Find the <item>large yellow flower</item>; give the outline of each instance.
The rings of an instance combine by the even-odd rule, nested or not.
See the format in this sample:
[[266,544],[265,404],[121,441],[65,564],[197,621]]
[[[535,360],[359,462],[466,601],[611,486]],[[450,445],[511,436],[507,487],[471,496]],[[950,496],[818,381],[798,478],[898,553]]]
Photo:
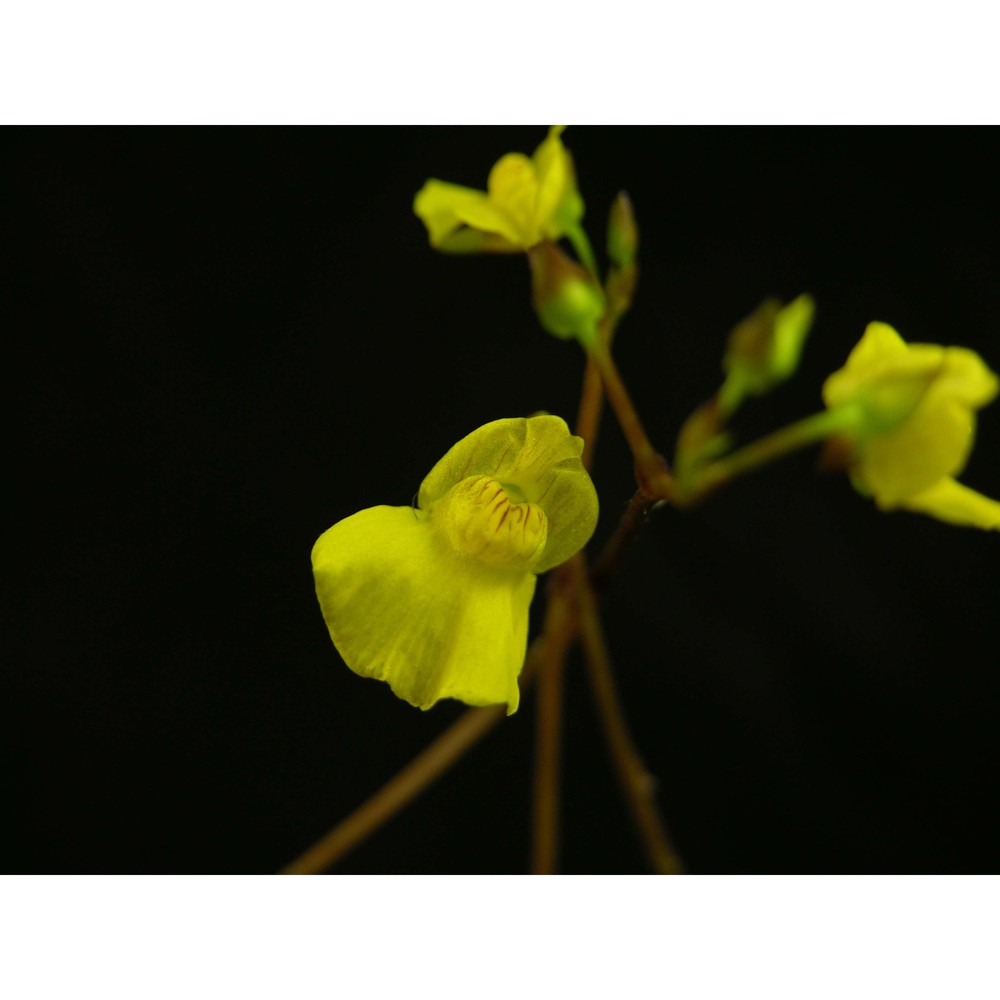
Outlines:
[[855,414],[845,438],[848,442],[851,480],[859,491],[871,496],[882,510],[905,508],[927,514],[951,523],[988,529],[1000,529],[1000,504],[958,483],[954,478],[964,469],[973,444],[977,410],[997,396],[999,381],[975,352],[962,348],[923,344],[907,344],[890,325],[871,322],[843,368],[828,378],[822,391],[827,407]]
[[506,703],[511,714],[519,704],[518,678],[526,650],[529,607],[538,574],[562,563],[586,544],[596,525],[598,507],[595,489],[579,458],[584,443],[556,416],[503,419],[485,425],[455,444],[422,482],[416,507],[373,507],[354,514],[331,527],[315,542],[312,559],[318,599],[333,641],[348,666],[359,675],[385,680],[399,697],[425,710],[442,698],[455,698],[473,706]]
[[581,220],[583,213],[583,203],[577,190],[572,159],[561,140],[562,127],[553,127],[531,158],[519,153],[508,153],[499,159],[489,174],[486,192],[434,179],[428,180],[414,198],[414,210],[427,228],[431,245],[440,250],[460,253],[477,252],[519,252],[529,249],[545,239],[557,240]]

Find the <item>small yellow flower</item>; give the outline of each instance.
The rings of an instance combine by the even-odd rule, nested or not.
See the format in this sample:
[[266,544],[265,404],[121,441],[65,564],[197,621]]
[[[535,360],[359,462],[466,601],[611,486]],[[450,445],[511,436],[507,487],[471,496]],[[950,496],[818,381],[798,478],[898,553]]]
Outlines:
[[958,483],[954,478],[965,468],[973,443],[977,410],[997,396],[999,379],[973,350],[925,344],[907,344],[890,325],[871,322],[843,368],[828,377],[822,392],[827,407],[854,413],[850,429],[844,435],[849,450],[851,479],[858,491],[871,496],[882,510],[904,508],[928,514],[949,523],[1000,530],[1000,504]]
[[583,203],[577,190],[572,158],[561,142],[562,127],[553,127],[531,158],[519,153],[505,154],[494,166],[489,174],[486,192],[434,179],[428,180],[414,198],[414,211],[427,227],[431,245],[440,250],[459,253],[478,252],[519,252],[529,249],[545,239],[556,241],[580,221],[583,214]]
[[587,543],[596,525],[598,507],[595,489],[579,458],[584,443],[556,416],[503,419],[484,425],[454,445],[422,482],[416,507],[373,506],[336,523],[318,539],[311,554],[318,599],[333,642],[349,667],[359,675],[386,681],[399,698],[425,710],[442,698],[454,698],[471,705],[508,704],[508,715],[518,709],[518,677],[526,651],[529,608],[538,574],[563,563]]

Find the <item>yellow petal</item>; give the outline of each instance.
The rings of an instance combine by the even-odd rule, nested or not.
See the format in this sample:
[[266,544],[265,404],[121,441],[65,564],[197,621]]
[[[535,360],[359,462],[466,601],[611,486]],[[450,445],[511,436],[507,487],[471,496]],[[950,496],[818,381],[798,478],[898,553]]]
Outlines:
[[944,362],[945,349],[936,345],[908,345],[893,328],[883,323],[870,323],[861,340],[852,351],[844,367],[830,376],[823,385],[823,398],[828,407],[833,408],[860,399],[880,422],[886,423],[905,418],[919,402],[922,394],[940,370]]
[[420,487],[418,504],[427,511],[457,483],[474,476],[486,476],[502,484],[514,502],[526,501],[541,508],[547,520],[547,541],[533,572],[541,573],[563,562],[585,545],[594,531],[598,514],[597,494],[580,460],[583,444],[582,438],[571,435],[563,419],[550,414],[526,418],[508,418],[484,425],[454,445],[429,473]]
[[442,239],[439,243],[435,244],[435,248],[443,252],[457,254],[482,253],[522,253],[522,248],[497,233],[485,232],[462,225],[459,229]]
[[426,511],[383,506],[364,510],[334,525],[318,539],[312,554],[317,594],[331,637],[348,666],[359,675],[387,681],[399,697],[425,710],[442,698],[455,698],[471,705],[507,704],[509,714],[517,709],[519,697],[517,679],[526,651],[529,607],[536,581],[534,574],[498,570],[458,556],[434,528]]
[[934,405],[922,405],[894,431],[874,437],[864,446],[863,457],[864,478],[881,506],[889,508],[900,504],[903,499],[926,489],[943,477],[957,474],[964,467],[973,443],[975,418],[969,409],[951,400],[943,400]]
[[862,338],[849,355],[846,368],[865,370],[906,353],[907,344],[894,328],[882,322],[871,322],[867,326]]
[[551,239],[558,239],[562,234],[560,228],[551,225],[571,186],[576,186],[571,159],[559,136],[563,129],[554,127],[533,154],[534,167],[537,178],[537,194],[534,210],[534,226],[539,232],[543,232]]
[[465,215],[475,211],[475,206],[488,201],[485,193],[474,189],[430,178],[415,196],[413,206],[414,212],[424,223],[427,228],[431,245],[437,247],[463,224]]
[[[969,407],[978,409],[986,405],[995,398],[1000,388],[1000,381],[975,351],[959,347],[950,347],[945,349],[944,363],[942,369],[932,385],[931,393],[956,400]],[[913,345],[917,347],[928,345]]]
[[[491,207],[503,215],[510,227],[508,237],[526,247],[533,245],[542,237],[534,223],[535,206],[538,193],[538,183],[534,165],[528,157],[519,153],[511,153],[503,156],[494,166],[489,175],[487,187]],[[487,228],[472,222],[480,228]]]
[[414,199],[414,210],[427,227],[432,245],[437,249],[458,253],[483,252],[518,252],[532,248],[545,238],[559,239],[582,218],[584,207],[576,187],[572,159],[559,138],[563,127],[553,127],[532,158],[520,153],[509,153],[500,158],[491,170],[485,192],[436,180],[429,180]]
[[940,520],[960,526],[974,527],[986,530],[1000,530],[1000,503],[985,496],[949,478],[944,478],[926,490],[909,498],[901,505],[907,509],[932,516]]

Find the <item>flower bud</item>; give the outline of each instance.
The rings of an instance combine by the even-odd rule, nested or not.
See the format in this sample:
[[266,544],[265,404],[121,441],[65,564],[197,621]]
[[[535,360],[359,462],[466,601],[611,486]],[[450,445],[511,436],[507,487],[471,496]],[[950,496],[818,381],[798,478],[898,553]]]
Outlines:
[[798,366],[804,341],[810,329],[815,309],[814,299],[804,293],[784,307],[775,299],[767,299],[748,317],[733,328],[729,338],[723,364],[727,377],[727,384],[723,393],[724,408],[730,413],[747,396],[762,396],[791,376]]
[[603,293],[591,275],[551,242],[545,241],[532,248],[528,253],[532,276],[533,305],[543,327],[549,332],[563,339],[576,338],[585,348],[596,342],[598,324],[604,313],[605,305]]
[[609,259],[618,268],[623,270],[630,267],[635,261],[639,243],[639,232],[631,202],[626,192],[622,191],[616,197],[612,205],[609,215],[607,237],[607,251]]

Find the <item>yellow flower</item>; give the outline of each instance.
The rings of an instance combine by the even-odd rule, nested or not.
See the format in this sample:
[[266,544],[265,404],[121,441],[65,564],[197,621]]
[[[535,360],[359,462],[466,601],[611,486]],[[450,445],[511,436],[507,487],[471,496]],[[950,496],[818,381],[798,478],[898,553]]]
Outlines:
[[414,211],[427,227],[431,245],[440,250],[460,253],[477,252],[519,252],[529,249],[545,239],[557,240],[581,220],[583,213],[583,203],[577,190],[572,159],[560,138],[563,127],[553,127],[530,159],[522,153],[507,153],[492,167],[485,192],[435,179],[428,180],[414,198]]
[[348,666],[359,675],[387,681],[397,696],[425,710],[442,698],[455,698],[471,705],[506,704],[512,714],[520,701],[517,680],[526,651],[529,608],[538,574],[563,563],[587,543],[596,525],[598,507],[595,489],[579,458],[584,443],[556,416],[503,419],[484,425],[454,445],[429,473],[420,488],[416,507],[373,506],[336,523],[316,541],[312,557],[318,600],[333,641]]
[[828,378],[822,391],[827,408],[853,413],[850,429],[843,434],[848,446],[852,482],[860,492],[872,496],[882,510],[905,508],[927,514],[951,523],[988,529],[1000,529],[1000,504],[958,483],[955,478],[964,468],[974,442],[975,412],[998,395],[998,379],[975,352],[962,348],[923,344],[907,344],[891,326],[871,322],[843,368]]

